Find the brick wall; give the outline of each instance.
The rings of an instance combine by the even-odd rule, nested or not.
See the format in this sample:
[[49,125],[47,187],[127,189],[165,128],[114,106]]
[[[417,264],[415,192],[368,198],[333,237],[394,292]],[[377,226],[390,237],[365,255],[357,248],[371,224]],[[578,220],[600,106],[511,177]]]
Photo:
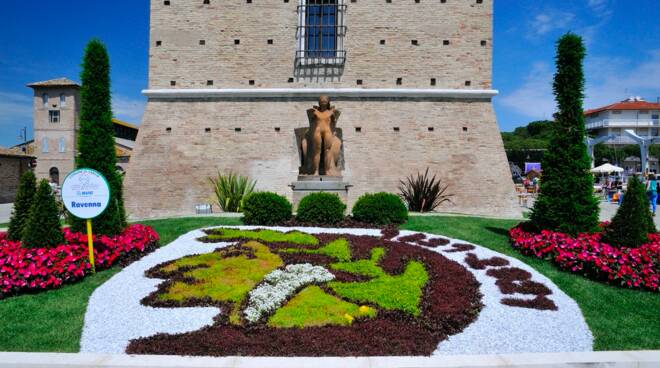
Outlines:
[[[299,161],[294,132],[295,128],[307,126],[306,109],[315,104],[314,100],[231,100],[206,99],[178,101],[153,101],[148,104],[125,182],[128,211],[134,216],[143,217],[193,213],[195,203],[208,203],[212,198],[212,191],[207,179],[219,171],[235,171],[258,180],[257,189],[274,191],[291,197],[292,192],[288,185],[297,178]],[[454,194],[454,205],[440,208],[445,211],[487,215],[512,216],[520,214],[514,203],[510,174],[490,101],[424,100],[385,100],[339,99],[333,102],[342,112],[338,125],[343,129],[345,163],[344,180],[355,186],[349,190],[349,205],[365,192],[385,191],[396,192],[399,180],[428,167],[450,185],[450,192]]]
[[[149,81],[150,89],[303,88],[491,89],[492,1],[461,0],[381,1],[347,1],[345,46],[347,58],[342,74],[330,76],[319,70],[315,77],[296,78],[295,60],[298,0],[282,1],[211,0],[207,6],[200,0],[152,0]],[[297,179],[299,161],[293,129],[308,126],[305,110],[316,104],[316,97],[271,97],[260,98],[150,98],[125,180],[126,207],[133,217],[151,217],[194,213],[194,204],[211,202],[213,193],[207,179],[221,171],[232,170],[259,180],[256,188],[293,196],[288,185]],[[343,112],[338,125],[343,129],[345,167],[343,179],[353,185],[349,192],[349,207],[362,193],[380,191],[397,192],[399,180],[428,167],[451,186],[449,191],[455,195],[453,205],[443,206],[443,211],[500,216],[519,216],[505,154],[490,99],[444,98],[435,97],[407,98],[376,98],[344,97],[332,101]]]
[[[151,19],[149,88],[171,88],[171,80],[176,82],[175,88],[207,88],[207,81],[213,80],[213,88],[258,87],[355,87],[358,79],[363,81],[362,87],[397,87],[396,80],[402,78],[402,87],[428,88],[466,88],[465,82],[470,80],[470,88],[487,88],[491,87],[492,0],[485,0],[480,5],[474,0],[450,0],[443,4],[440,0],[422,0],[418,3],[412,0],[370,0],[346,1],[347,7],[345,21],[348,28],[345,39],[347,59],[343,74],[339,77],[325,77],[322,70],[313,78],[294,78],[298,0],[282,1],[211,0],[209,5],[204,5],[202,0],[172,0],[165,6],[163,0],[151,0]],[[430,78],[436,78],[436,85],[431,87]],[[250,80],[254,81],[254,86],[249,85]]]
[[0,203],[12,203],[15,198],[19,183],[20,176],[28,169],[30,158],[0,156]]

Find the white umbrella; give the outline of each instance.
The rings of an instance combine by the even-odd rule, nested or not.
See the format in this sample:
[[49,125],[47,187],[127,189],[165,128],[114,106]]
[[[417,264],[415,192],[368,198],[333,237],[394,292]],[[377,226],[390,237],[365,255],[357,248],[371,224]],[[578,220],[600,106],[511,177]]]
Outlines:
[[603,164],[603,165],[596,167],[592,169],[591,170],[592,173],[610,173],[615,172],[619,173],[624,171],[624,169],[620,167],[615,166],[608,163]]

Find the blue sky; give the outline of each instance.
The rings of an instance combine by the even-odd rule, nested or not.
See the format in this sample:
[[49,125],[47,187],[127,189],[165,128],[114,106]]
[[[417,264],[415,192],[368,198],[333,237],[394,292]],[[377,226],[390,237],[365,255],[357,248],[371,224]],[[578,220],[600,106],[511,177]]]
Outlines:
[[[495,0],[494,17],[494,86],[501,94],[494,99],[498,122],[504,132],[533,120],[551,118],[555,103],[551,91],[555,40],[567,30],[584,36],[588,50],[585,66],[587,83],[585,107],[589,108],[611,103],[633,95],[655,101],[660,94],[660,1],[656,0]],[[0,14],[0,125],[0,146],[9,146],[18,143],[19,130],[26,125],[31,132],[32,119],[31,90],[24,85],[31,82],[64,76],[77,80],[84,46],[89,39],[97,36],[108,45],[112,66],[113,111],[118,118],[139,124],[146,100],[139,93],[147,85],[148,27],[149,0],[69,0],[56,2],[41,0],[2,0],[3,8]]]

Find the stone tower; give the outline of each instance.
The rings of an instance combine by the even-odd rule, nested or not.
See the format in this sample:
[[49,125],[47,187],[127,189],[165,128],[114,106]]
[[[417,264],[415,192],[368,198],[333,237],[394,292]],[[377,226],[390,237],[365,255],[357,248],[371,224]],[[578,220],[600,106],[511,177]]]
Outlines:
[[28,85],[34,92],[33,116],[34,138],[34,154],[37,158],[37,166],[35,172],[38,179],[47,179],[60,185],[68,173],[74,170],[76,150],[76,138],[79,125],[78,119],[79,111],[79,91],[80,87],[77,83],[65,78],[32,83]]
[[338,124],[343,130],[343,178],[352,185],[348,194],[349,207],[362,193],[379,191],[398,192],[399,180],[428,168],[449,185],[455,203],[440,210],[480,215],[520,216],[515,202],[511,177],[491,101],[497,92],[491,87],[492,39],[492,0],[409,1],[321,0],[261,1],[229,0],[152,0],[150,35],[148,103],[125,182],[128,212],[137,217],[194,213],[194,204],[211,202],[212,192],[207,177],[232,170],[257,180],[257,188],[293,197],[289,184],[296,178],[301,163],[294,130],[308,125],[306,110],[316,103],[320,95],[328,95],[343,114]]

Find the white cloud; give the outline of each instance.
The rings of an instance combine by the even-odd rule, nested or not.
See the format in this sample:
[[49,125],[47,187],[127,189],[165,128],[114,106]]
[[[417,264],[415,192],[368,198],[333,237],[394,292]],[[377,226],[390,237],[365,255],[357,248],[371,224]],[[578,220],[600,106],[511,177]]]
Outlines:
[[555,30],[567,28],[573,21],[575,17],[574,13],[554,10],[547,10],[541,13],[540,13],[533,17],[529,24],[531,33],[527,34],[528,38],[533,38],[545,35]]
[[114,116],[120,120],[124,120],[132,124],[139,125],[141,122],[146,103],[144,99],[133,99],[122,95],[114,94],[112,100],[112,107]]
[[588,0],[587,5],[593,12],[597,17],[602,18],[609,18],[612,14],[611,4],[609,0]]
[[537,119],[551,119],[552,115],[555,110],[555,105],[552,93],[552,85],[553,71],[548,63],[540,62],[532,64],[532,69],[525,78],[521,86],[510,93],[498,97],[498,104],[504,107],[523,115]]
[[19,123],[32,120],[33,101],[31,95],[0,91],[0,126],[4,126],[15,125]]
[[[632,60],[621,58],[596,57],[587,59],[585,69],[586,84],[584,105],[586,109],[598,107],[622,100],[630,96],[642,96],[653,102],[660,94],[660,49],[649,52],[648,60],[636,63]],[[498,103],[503,107],[532,119],[550,119],[556,109],[552,88],[552,82],[554,67],[542,62],[536,62],[532,66],[520,87],[498,98]]]

